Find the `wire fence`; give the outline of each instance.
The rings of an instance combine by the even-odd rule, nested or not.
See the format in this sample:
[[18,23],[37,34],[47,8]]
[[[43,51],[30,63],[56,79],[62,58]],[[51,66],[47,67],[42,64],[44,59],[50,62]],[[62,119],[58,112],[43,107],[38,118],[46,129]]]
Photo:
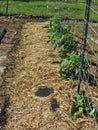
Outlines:
[[[90,126],[92,130],[97,130],[98,128],[97,120],[98,120],[98,98],[97,94],[98,90],[97,91],[98,87],[98,11],[96,9],[97,5],[97,1],[95,0],[93,0],[91,3],[91,0],[87,0],[86,5],[85,17],[84,22],[84,33],[82,49],[81,56],[81,63],[79,72],[80,72],[79,76],[78,85],[78,92],[79,94],[81,90],[86,92],[86,95],[88,100],[86,102],[85,97],[85,95],[83,95],[84,101],[87,108],[87,115],[89,119],[91,125]],[[83,68],[84,60],[85,60],[84,57],[86,57],[88,62],[89,67],[88,74],[87,74],[85,69]],[[93,119],[91,120],[90,114],[91,112]],[[90,20],[91,18],[92,20],[92,21]],[[95,18],[96,17],[96,21]],[[93,21],[95,20],[95,22]],[[96,16],[97,15],[97,18]],[[92,100],[89,100],[90,99]],[[90,113],[89,112],[90,110]]]
[[[26,1],[24,2],[21,1],[23,0],[1,0],[0,3],[0,14],[7,15],[26,15],[41,16],[39,15],[46,16],[53,16],[57,10],[61,10],[59,12],[61,11],[62,13],[59,15],[65,18],[67,17],[68,18],[82,18],[82,20],[84,16],[85,4],[84,0],[60,0],[62,1],[58,0],[41,0],[43,1],[35,0],[29,0],[29,2],[25,2],[27,1],[25,0],[22,1]],[[37,1],[37,5],[36,3]]]
[[[81,30],[83,31],[83,35],[81,35],[82,48],[80,45],[80,52],[81,56],[80,61],[81,59],[80,64],[78,80],[78,85],[77,92],[82,95],[84,104],[85,106],[86,116],[87,116],[90,123],[90,129],[93,130],[98,130],[98,93],[98,1],[96,0],[91,0],[82,1],[75,0],[73,1],[69,0],[64,1],[69,4],[80,2],[79,4],[81,4],[85,7],[86,5],[85,12],[85,16],[82,22],[79,22],[80,25],[77,27],[80,28],[80,32]],[[54,13],[54,16],[61,18],[63,18],[62,11],[62,7],[61,9],[59,5],[57,5]],[[67,9],[67,13],[63,14],[67,17],[71,18],[71,9],[69,9],[69,12]],[[87,68],[84,67],[85,61],[86,61]],[[72,34],[74,35],[80,37],[78,34]],[[83,21],[84,21],[84,25],[83,26]],[[76,21],[75,24],[73,26],[75,25],[76,27]],[[61,4],[63,3],[61,2],[60,2]],[[51,8],[50,9],[51,11]]]

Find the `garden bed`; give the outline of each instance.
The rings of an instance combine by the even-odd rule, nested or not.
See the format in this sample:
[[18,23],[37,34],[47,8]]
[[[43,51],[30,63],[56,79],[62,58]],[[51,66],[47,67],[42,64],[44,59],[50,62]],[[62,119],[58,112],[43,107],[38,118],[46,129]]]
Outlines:
[[[17,130],[89,130],[91,129],[90,125],[93,120],[92,119],[90,120],[86,117],[82,115],[78,117],[72,117],[71,114],[71,107],[74,93],[77,91],[77,81],[69,80],[70,81],[65,81],[60,78],[59,71],[59,64],[56,63],[56,61],[59,61],[59,57],[55,57],[56,51],[56,49],[54,52],[53,46],[49,43],[46,42],[50,39],[48,39],[48,27],[47,29],[48,22],[43,22],[30,19],[29,20],[19,19],[15,18],[17,19],[9,20],[9,22],[11,26],[9,26],[8,30],[15,30],[11,32],[18,32],[14,38],[16,37],[17,38],[13,40],[14,45],[11,50],[8,56],[9,61],[7,65],[7,68],[3,77],[4,77],[4,81],[2,87],[6,88],[6,94],[9,98],[9,103],[6,109],[6,114],[5,114],[7,118],[5,127],[2,129],[7,130],[12,130],[10,129]],[[40,96],[39,91],[38,91],[41,86],[45,86],[47,91],[49,90],[49,93],[44,96]],[[44,87],[40,88],[42,94],[43,93]],[[8,21],[4,24],[8,27],[7,25]],[[96,96],[98,90],[95,88],[96,92]],[[4,25],[3,22],[2,25]],[[11,36],[8,37],[11,38]],[[55,109],[52,108],[55,107]],[[27,21],[32,21],[30,22]]]

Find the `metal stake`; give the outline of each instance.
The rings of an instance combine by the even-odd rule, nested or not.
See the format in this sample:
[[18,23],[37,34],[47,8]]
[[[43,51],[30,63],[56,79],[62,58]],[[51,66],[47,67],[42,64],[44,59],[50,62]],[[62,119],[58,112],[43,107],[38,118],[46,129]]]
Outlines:
[[90,14],[90,12],[91,0],[86,0],[86,4],[85,17],[84,30],[84,35],[82,47],[81,59],[80,64],[79,72],[78,83],[78,87],[77,91],[79,94],[80,88],[80,86],[82,79],[81,77],[83,76],[83,67],[84,61],[84,57],[86,46],[87,37],[88,31],[88,26]]

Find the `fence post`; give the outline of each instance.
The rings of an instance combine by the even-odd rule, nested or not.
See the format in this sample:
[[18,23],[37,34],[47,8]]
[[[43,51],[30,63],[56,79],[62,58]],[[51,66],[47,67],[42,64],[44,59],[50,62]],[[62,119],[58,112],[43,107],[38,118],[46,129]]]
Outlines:
[[87,36],[88,32],[88,25],[90,14],[90,12],[91,0],[86,0],[86,5],[85,14],[85,18],[84,22],[85,20],[84,27],[84,34],[82,48],[81,58],[79,71],[78,82],[78,86],[77,91],[79,94],[80,88],[80,86],[82,79],[81,77],[83,76],[83,69],[84,59],[84,55],[86,47]]
[[8,0],[6,2],[6,15],[8,18]]

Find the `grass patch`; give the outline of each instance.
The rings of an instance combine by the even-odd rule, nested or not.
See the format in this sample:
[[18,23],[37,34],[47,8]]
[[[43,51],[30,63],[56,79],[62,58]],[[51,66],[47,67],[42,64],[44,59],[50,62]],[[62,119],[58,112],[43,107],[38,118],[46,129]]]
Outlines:
[[[62,17],[67,18],[65,17],[72,18],[83,19],[85,14],[85,3],[80,3],[81,1],[84,2],[84,0],[77,0],[78,1],[77,4],[73,2],[72,3],[68,2],[55,2],[55,0],[53,1],[44,1],[46,0],[41,1],[37,0],[39,1],[34,1],[30,0],[30,2],[26,2],[18,1],[9,0],[9,9],[8,14],[11,15],[25,15],[30,16],[28,15],[37,16],[49,16],[60,15]],[[6,0],[2,1],[0,1],[0,14],[1,14],[5,15],[6,13]],[[97,20],[98,15],[96,13],[92,13],[91,11],[91,19],[96,20]],[[98,7],[96,4],[96,8],[94,5],[94,9],[98,12]],[[75,1],[77,1],[75,0],[73,0]],[[97,1],[96,3],[98,3]],[[93,8],[93,5],[92,6]]]

